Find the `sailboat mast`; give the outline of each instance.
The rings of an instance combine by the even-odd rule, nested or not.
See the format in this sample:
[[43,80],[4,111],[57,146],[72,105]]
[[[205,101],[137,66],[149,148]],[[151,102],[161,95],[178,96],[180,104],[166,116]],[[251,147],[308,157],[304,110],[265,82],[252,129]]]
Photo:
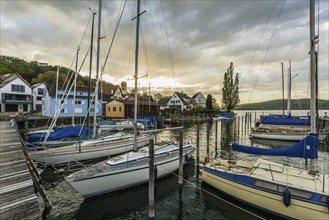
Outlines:
[[316,42],[315,35],[315,2],[314,0],[310,0],[310,65],[311,83],[311,87],[310,91],[311,95],[310,102],[310,112],[311,118],[310,116],[311,133],[315,133],[317,132],[316,123],[316,74],[315,53],[315,46]]
[[290,116],[291,114],[291,61],[289,60],[288,76],[288,95],[287,100],[288,98],[287,103],[287,115]]
[[138,0],[137,3],[137,15],[136,34],[136,41],[135,60],[135,74],[134,79],[135,77],[134,96],[134,151],[138,150],[137,149],[137,108],[138,90],[137,86],[138,84],[138,61],[139,43],[139,31],[140,13],[140,0]]
[[74,82],[73,100],[72,121],[72,125],[74,125],[75,111],[75,107],[76,91],[76,83],[78,71],[78,58],[79,54],[80,46],[78,46],[76,57],[75,73]]
[[92,62],[93,46],[93,42],[94,24],[94,17],[96,14],[97,13],[93,12],[92,19],[92,27],[91,36],[90,53],[90,64],[89,71],[88,88],[88,95],[87,112],[87,129],[86,127],[88,137],[89,137],[90,121],[90,98],[91,84],[91,80]]
[[93,129],[93,138],[96,138],[96,133],[97,118],[98,104],[98,85],[99,79],[98,81],[99,73],[99,65],[100,47],[100,43],[101,35],[100,37],[101,31],[101,16],[102,4],[102,0],[99,0],[99,4],[98,19],[98,29],[97,44],[97,48],[96,67],[96,83],[95,90],[94,109],[94,115],[93,120],[94,118]]
[[284,93],[284,68],[283,63],[281,63],[282,77],[282,104],[283,116],[285,113],[285,108]]

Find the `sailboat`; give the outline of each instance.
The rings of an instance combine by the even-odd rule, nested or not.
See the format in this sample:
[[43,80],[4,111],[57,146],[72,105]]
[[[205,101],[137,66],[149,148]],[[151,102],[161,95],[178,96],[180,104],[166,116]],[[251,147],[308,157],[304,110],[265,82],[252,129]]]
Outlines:
[[[274,140],[295,141],[299,141],[306,137],[310,132],[310,118],[306,116],[302,117],[292,116],[291,113],[291,79],[292,81],[291,72],[291,61],[289,61],[288,76],[288,87],[287,110],[287,114],[285,114],[284,109],[284,88],[283,90],[283,115],[271,115],[263,116],[256,124],[252,131],[249,135],[250,138],[254,138]],[[283,62],[282,64],[282,76],[283,74]],[[325,137],[321,134],[321,140]],[[282,84],[282,89],[284,87],[283,82]]]
[[[120,132],[116,134],[112,134],[104,137],[96,137],[95,132],[95,126],[96,120],[94,118],[93,139],[83,141],[79,141],[72,145],[50,149],[47,148],[43,150],[35,151],[37,150],[32,150],[28,153],[30,158],[42,164],[47,166],[52,165],[58,165],[65,164],[70,162],[79,161],[90,160],[105,157],[111,156],[131,151],[132,150],[136,150],[148,144],[149,140],[153,138],[153,135],[145,134],[138,135],[137,130],[137,123],[135,123],[136,127],[134,129],[134,135],[129,134]],[[100,40],[101,5],[101,1],[99,1],[99,7],[98,38]],[[97,85],[96,87],[95,96],[95,107],[94,116],[96,116],[97,108],[97,95]],[[87,133],[90,134],[91,130],[88,122],[87,125]],[[96,85],[98,84],[99,80],[98,76]],[[88,104],[88,112],[91,110]],[[49,132],[48,134],[45,138],[46,140],[49,136]],[[89,118],[89,113],[86,117]],[[93,15],[95,14],[93,11]],[[137,110],[137,106],[135,109]],[[92,49],[92,43],[91,46]]]
[[250,154],[277,156],[300,157],[310,161],[310,166],[306,168],[296,168],[267,160],[259,159],[254,161],[242,160],[228,160],[218,159],[204,165],[201,175],[202,181],[216,188],[226,194],[244,203],[278,216],[285,218],[300,219],[329,219],[329,175],[321,171],[317,170],[316,161],[318,154],[319,139],[316,133],[315,112],[316,107],[315,102],[315,57],[314,12],[314,0],[310,0],[310,28],[311,84],[311,134],[296,144],[287,148],[272,149],[268,149],[232,144],[232,150]]
[[[144,147],[144,148],[115,157],[85,168],[70,175],[65,178],[68,183],[85,198],[91,197],[124,189],[142,184],[149,181],[149,151],[148,147]],[[162,144],[156,144],[154,147],[154,157],[155,179],[157,179],[168,175],[179,169],[179,146],[175,141]],[[183,152],[184,164],[189,160],[196,148],[189,143],[182,148]],[[139,30],[140,8],[140,0],[137,1],[137,6],[136,48],[136,66],[138,61],[138,44]],[[138,69],[135,65],[135,91],[137,91],[137,79]],[[135,109],[134,114],[134,124],[136,130],[137,122],[137,112]],[[135,94],[135,105],[137,101],[136,92]]]

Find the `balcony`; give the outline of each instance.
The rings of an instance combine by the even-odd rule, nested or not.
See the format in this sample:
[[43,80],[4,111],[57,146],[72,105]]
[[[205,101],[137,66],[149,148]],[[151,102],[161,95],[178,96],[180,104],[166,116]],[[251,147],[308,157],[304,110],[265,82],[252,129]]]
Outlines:
[[5,103],[20,104],[25,103],[29,104],[27,103],[32,103],[32,96],[30,95],[11,94],[2,94],[2,102]]

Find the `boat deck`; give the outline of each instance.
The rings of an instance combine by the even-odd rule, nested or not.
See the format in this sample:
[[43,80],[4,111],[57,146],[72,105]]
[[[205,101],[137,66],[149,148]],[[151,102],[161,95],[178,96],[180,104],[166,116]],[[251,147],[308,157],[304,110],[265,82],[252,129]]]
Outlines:
[[13,127],[9,121],[0,121],[0,213],[1,219],[42,219],[42,215],[39,206],[34,188],[32,179],[27,165],[25,157],[17,130]]

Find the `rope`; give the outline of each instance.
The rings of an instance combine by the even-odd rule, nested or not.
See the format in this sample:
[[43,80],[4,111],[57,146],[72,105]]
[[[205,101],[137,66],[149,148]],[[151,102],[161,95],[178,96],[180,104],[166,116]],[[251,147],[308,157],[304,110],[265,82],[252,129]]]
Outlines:
[[257,83],[264,64],[270,47],[274,36],[275,32],[279,19],[280,19],[284,4],[285,4],[285,0],[284,0],[281,7],[278,18],[277,19],[272,35],[270,39],[270,41],[265,54],[264,58],[262,62],[261,69],[260,69],[258,74],[257,75],[256,80],[253,87],[251,94],[249,98],[248,103],[250,103],[251,98],[253,94],[255,87]]

